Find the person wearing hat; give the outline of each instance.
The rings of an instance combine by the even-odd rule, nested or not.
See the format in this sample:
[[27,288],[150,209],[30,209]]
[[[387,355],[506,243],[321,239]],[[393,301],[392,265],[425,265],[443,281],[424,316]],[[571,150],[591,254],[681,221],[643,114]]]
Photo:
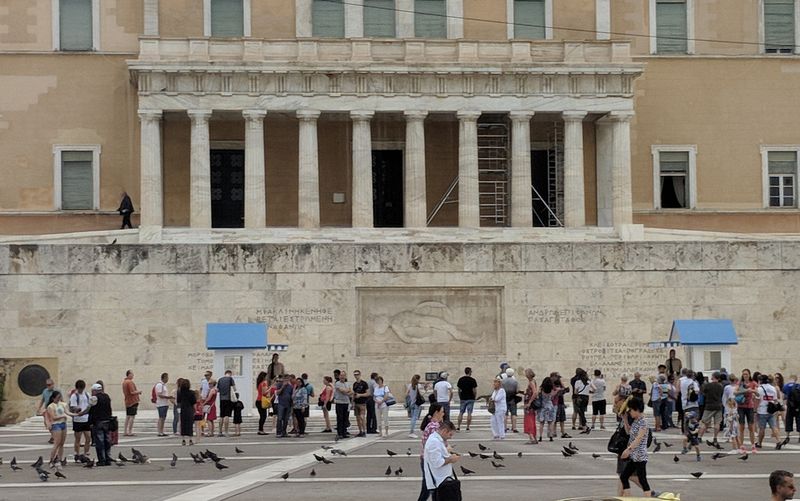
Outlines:
[[92,405],[89,411],[89,421],[91,425],[93,437],[97,455],[97,459],[96,466],[106,466],[110,465],[111,459],[111,421],[112,413],[110,397],[103,390],[103,385],[96,383],[91,386],[92,396],[89,403]]
[[449,421],[450,413],[450,405],[453,395],[452,385],[447,380],[450,375],[446,372],[441,372],[439,376],[440,380],[434,385],[434,393],[436,396],[437,403],[441,404],[444,410],[444,420]]

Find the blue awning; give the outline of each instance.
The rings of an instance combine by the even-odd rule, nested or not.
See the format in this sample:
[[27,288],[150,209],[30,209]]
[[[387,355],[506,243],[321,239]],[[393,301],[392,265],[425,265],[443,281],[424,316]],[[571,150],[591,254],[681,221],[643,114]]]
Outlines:
[[739,343],[732,320],[728,319],[704,319],[702,320],[674,320],[673,323],[669,341],[671,343],[679,343],[682,345],[734,345]]
[[208,323],[206,333],[206,343],[207,349],[265,349],[267,346],[267,325],[263,323]]

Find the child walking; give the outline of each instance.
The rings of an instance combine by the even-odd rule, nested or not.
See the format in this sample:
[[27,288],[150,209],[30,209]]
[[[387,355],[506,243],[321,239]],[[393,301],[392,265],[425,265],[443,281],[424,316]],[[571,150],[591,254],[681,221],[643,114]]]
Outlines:
[[245,406],[239,398],[239,394],[237,391],[236,394],[237,402],[233,406],[233,416],[234,432],[234,436],[241,436],[242,412]]
[[743,447],[741,439],[739,436],[739,426],[737,406],[735,399],[731,398],[726,403],[725,425],[724,438],[728,439],[731,445],[731,453],[741,452],[743,454],[746,452]]
[[683,448],[681,454],[687,454],[692,446],[696,452],[696,461],[701,461],[701,457],[699,445],[700,445],[700,440],[699,433],[700,423],[696,412],[689,412],[686,416],[687,422],[685,432],[685,436],[683,440]]

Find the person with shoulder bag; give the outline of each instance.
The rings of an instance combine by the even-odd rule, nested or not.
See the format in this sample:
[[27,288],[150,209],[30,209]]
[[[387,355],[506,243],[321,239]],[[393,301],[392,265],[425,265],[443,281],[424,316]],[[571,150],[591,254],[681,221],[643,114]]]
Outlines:
[[427,488],[433,492],[433,501],[462,501],[461,487],[452,465],[460,460],[460,456],[447,445],[447,441],[454,435],[455,427],[451,421],[443,421],[437,430],[430,435],[424,446],[424,471]]

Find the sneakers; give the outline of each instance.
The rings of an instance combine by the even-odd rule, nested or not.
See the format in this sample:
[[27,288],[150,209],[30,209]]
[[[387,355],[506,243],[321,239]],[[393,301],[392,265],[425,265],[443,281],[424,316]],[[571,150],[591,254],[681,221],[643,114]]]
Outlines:
[[415,434],[415,433],[411,433],[407,436],[410,438],[415,439],[419,437]]
[[684,455],[688,453],[688,449],[684,447],[681,451],[681,455]]
[[564,439],[572,438],[569,434],[565,433],[562,433],[561,438]]
[[696,461],[699,462],[701,462],[701,456],[699,455],[696,456]]
[[757,445],[753,445],[751,449],[751,453],[755,453],[759,452],[757,450]]

